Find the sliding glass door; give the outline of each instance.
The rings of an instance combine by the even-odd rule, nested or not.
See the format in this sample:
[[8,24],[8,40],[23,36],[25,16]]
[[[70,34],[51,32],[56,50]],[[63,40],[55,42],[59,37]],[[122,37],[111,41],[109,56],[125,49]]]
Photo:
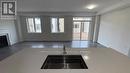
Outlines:
[[81,39],[80,35],[81,37],[81,22],[73,22],[73,40],[80,40]]
[[81,18],[76,17],[78,18],[73,18],[73,40],[88,40],[89,32],[89,27],[91,22],[90,21],[89,22],[87,18],[83,17],[84,18],[80,17]]

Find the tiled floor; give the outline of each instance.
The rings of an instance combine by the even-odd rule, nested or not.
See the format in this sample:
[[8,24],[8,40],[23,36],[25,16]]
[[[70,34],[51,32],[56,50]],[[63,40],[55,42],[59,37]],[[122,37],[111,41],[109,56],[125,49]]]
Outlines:
[[44,48],[42,49],[47,48],[53,48],[51,49],[56,48],[62,48],[64,44],[67,48],[82,48],[80,49],[84,48],[97,47],[105,47],[97,43],[94,43],[90,41],[73,41],[71,42],[24,42],[18,43],[14,45],[8,47],[0,48],[0,61],[13,54],[19,51],[24,48]]

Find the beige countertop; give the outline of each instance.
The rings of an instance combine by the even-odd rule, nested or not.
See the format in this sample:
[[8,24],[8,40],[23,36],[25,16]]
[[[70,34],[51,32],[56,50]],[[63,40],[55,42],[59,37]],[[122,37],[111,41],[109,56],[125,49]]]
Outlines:
[[71,55],[82,55],[83,58],[88,67],[88,69],[40,69],[44,62],[48,54],[49,55],[61,55],[62,53],[62,49],[24,49],[5,59],[0,62],[0,73],[130,73],[130,59],[126,56],[119,53],[109,48],[97,48],[79,49],[71,49],[67,48],[68,54]]

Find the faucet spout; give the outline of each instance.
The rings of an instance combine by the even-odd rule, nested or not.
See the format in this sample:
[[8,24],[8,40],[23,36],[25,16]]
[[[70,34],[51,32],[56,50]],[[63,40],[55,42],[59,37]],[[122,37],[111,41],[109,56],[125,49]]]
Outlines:
[[63,49],[63,54],[67,54],[66,49],[64,44]]

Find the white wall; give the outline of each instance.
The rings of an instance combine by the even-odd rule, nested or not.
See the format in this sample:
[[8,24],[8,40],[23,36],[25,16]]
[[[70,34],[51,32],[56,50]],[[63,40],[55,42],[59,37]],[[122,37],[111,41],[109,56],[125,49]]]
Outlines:
[[65,20],[65,24],[63,25],[65,25],[64,29],[64,33],[51,33],[50,17],[51,16],[39,16],[41,19],[41,23],[42,33],[28,33],[27,31],[26,20],[25,22],[27,16],[21,16],[20,19],[21,17],[20,21],[21,19],[21,27],[19,27],[23,29],[21,29],[22,33],[23,41],[71,41],[72,37],[72,21],[71,17],[64,16]]
[[[67,13],[63,12],[49,12],[51,13],[47,12],[49,13],[19,13],[19,18],[21,18],[16,21],[18,21],[17,24],[19,24],[17,27],[19,33],[20,32],[22,33],[18,35],[22,37],[18,38],[23,40],[21,41],[72,41],[72,36],[73,28],[72,30],[73,24],[73,20],[72,22],[73,16],[93,16],[96,14],[92,13],[69,13],[65,12]],[[42,28],[42,33],[27,33],[27,30],[25,18],[29,16],[39,16],[41,18],[42,22],[41,26]],[[65,32],[63,33],[56,33],[58,34],[54,33],[51,33],[50,17],[52,16],[57,16],[66,18],[65,19],[65,25],[64,23],[65,27]],[[92,23],[91,27],[90,32],[91,30],[90,34],[91,33],[89,37],[91,37],[88,39],[92,40],[93,32],[94,25]],[[19,20],[20,21],[20,25],[19,22]]]
[[14,44],[18,42],[17,37],[15,25],[14,20],[3,19],[1,20],[0,21],[0,34],[7,33],[8,33],[9,37],[9,39],[10,45]]
[[96,15],[98,16],[95,16],[95,22],[94,29],[93,42],[97,42],[98,38],[99,31],[100,23],[100,15]]
[[113,11],[105,14],[101,15],[100,28],[99,33],[98,42],[108,47],[110,47],[118,51],[119,52],[124,53],[122,54],[128,55],[130,46],[130,7],[129,7],[122,9]]

